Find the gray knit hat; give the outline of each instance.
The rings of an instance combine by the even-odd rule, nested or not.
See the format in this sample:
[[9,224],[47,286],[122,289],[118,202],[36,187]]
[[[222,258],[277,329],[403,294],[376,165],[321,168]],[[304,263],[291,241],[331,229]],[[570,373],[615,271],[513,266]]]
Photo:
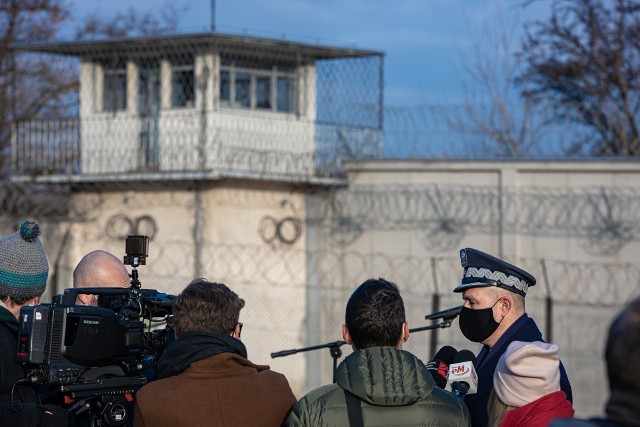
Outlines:
[[0,295],[5,295],[14,298],[29,298],[37,296],[43,293],[45,289],[48,275],[48,261],[42,244],[38,238],[40,234],[39,224],[27,220],[22,223],[18,232],[4,237],[0,239]]

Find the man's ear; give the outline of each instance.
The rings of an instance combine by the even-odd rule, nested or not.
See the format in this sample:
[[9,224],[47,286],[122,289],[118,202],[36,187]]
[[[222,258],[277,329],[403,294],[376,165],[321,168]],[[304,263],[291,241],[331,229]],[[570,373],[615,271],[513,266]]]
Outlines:
[[91,305],[92,301],[92,295],[88,294],[78,294],[78,299],[82,304],[87,305]]
[[348,329],[347,330],[346,324],[343,324],[342,327],[343,340],[347,343],[346,344],[350,345],[352,344]]
[[502,297],[499,304],[498,309],[499,307],[499,313],[501,317],[505,317],[509,311],[513,308],[513,301],[508,297]]
[[240,339],[241,335],[241,328],[240,324],[237,323],[235,326],[231,336],[234,338],[239,339]]
[[406,322],[404,322],[402,326],[402,341],[406,343],[409,338],[410,333],[409,330],[408,323]]

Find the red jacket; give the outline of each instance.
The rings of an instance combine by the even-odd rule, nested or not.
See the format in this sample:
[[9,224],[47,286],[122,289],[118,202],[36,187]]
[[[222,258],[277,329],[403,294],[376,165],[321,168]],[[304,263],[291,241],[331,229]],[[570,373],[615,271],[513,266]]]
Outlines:
[[507,412],[500,423],[500,427],[547,427],[552,419],[559,418],[569,418],[573,417],[574,413],[571,402],[567,400],[566,394],[562,391],[558,391],[542,397],[524,406]]
[[267,365],[256,365],[241,356],[231,353],[222,353],[192,363],[185,371],[177,375],[149,383],[138,391],[134,421],[135,427],[223,426],[264,427],[281,425],[296,401],[287,381],[283,375],[270,370]]

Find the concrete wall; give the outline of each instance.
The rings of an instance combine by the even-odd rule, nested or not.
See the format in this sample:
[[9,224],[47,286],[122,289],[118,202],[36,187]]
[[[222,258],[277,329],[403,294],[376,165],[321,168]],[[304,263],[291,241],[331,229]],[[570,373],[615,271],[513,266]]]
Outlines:
[[[197,275],[226,283],[248,302],[240,317],[244,323],[243,338],[253,362],[269,364],[287,376],[297,396],[331,380],[332,362],[328,348],[271,360],[270,352],[328,343],[341,339],[345,303],[354,289],[369,277],[384,277],[397,283],[403,293],[410,327],[426,326],[425,314],[462,304],[461,296],[450,291],[459,283],[462,271],[457,253],[461,247],[474,247],[502,257],[530,271],[539,280],[527,297],[527,310],[549,340],[561,345],[561,355],[575,390],[575,406],[578,416],[599,415],[607,394],[602,349],[610,320],[626,301],[640,294],[640,270],[635,264],[640,247],[640,162],[448,162],[365,162],[348,164],[349,176],[343,186],[298,186],[241,180],[180,184],[150,184],[136,183],[87,186],[72,193],[69,219],[55,222],[43,220],[43,239],[58,289],[50,281],[49,295],[71,285],[71,271],[82,255],[94,249],[104,249],[122,257],[127,233],[153,234],[149,264],[139,269],[143,287],[176,294]],[[432,358],[432,344],[479,350],[461,335],[456,319],[450,328],[412,334],[406,348],[425,360]],[[3,220],[0,224],[7,235],[19,221]],[[553,311],[547,310],[550,296]],[[344,355],[352,351],[344,345]]]
[[[50,279],[57,270],[57,289],[51,281],[44,301],[72,284],[72,270],[84,254],[97,249],[107,250],[120,258],[124,255],[126,234],[147,234],[151,236],[150,255],[146,265],[138,268],[142,287],[177,295],[193,278],[202,277],[226,284],[247,302],[239,318],[244,324],[242,338],[248,349],[250,360],[260,364],[271,364],[274,369],[286,372],[292,386],[299,395],[304,391],[305,359],[286,360],[270,358],[270,353],[279,349],[303,346],[302,326],[306,309],[305,268],[305,236],[303,227],[297,229],[291,225],[305,215],[304,193],[275,183],[230,183],[203,184],[198,187],[155,185],[124,187],[118,190],[85,191],[74,193],[72,204],[81,210],[82,221],[43,223],[43,238],[51,266]],[[275,227],[285,220],[280,232],[286,242],[277,237]]]
[[[434,301],[442,309],[460,305],[463,300],[451,290],[459,283],[462,271],[458,256],[459,248],[474,247],[508,260],[528,270],[538,278],[538,285],[529,291],[527,311],[535,318],[545,337],[561,345],[561,355],[574,385],[576,412],[583,416],[600,414],[607,394],[602,348],[610,320],[626,301],[640,294],[640,275],[635,264],[640,248],[640,162],[488,162],[478,161],[406,162],[377,161],[348,164],[348,187],[313,196],[314,211],[308,209],[309,235],[319,236],[314,244],[309,243],[308,250],[322,254],[316,262],[308,265],[310,276],[329,276],[331,284],[317,291],[320,304],[310,307],[309,318],[320,327],[308,333],[318,343],[338,339],[347,298],[354,288],[369,277],[384,277],[397,283],[403,293],[411,327],[426,326],[425,315],[434,311]],[[478,350],[478,345],[464,340],[454,320],[453,327],[438,331],[437,343]],[[432,331],[413,334],[406,348],[427,360],[431,357]],[[321,372],[307,378],[318,383],[330,381],[331,372],[328,357],[309,357],[309,370],[315,364]],[[547,308],[547,296],[553,301],[551,312]]]
[[[420,221],[440,220],[441,232],[446,231],[447,219],[457,224],[461,230],[451,230],[459,239],[457,243],[472,245],[500,255],[514,258],[547,256],[565,260],[604,262],[633,262],[640,248],[637,225],[640,214],[629,208],[639,207],[634,197],[640,189],[640,167],[637,162],[479,162],[448,161],[444,162],[377,162],[350,164],[349,169],[349,188],[352,193],[359,188],[381,187],[391,191],[376,192],[379,198],[384,192],[396,193],[396,199],[407,203],[398,192],[406,191],[407,199],[413,199],[414,212],[401,212],[407,206],[388,206],[383,214],[395,225],[380,228],[410,229]],[[415,242],[419,235],[412,234],[415,247],[424,249],[423,254],[445,254],[456,247],[455,242],[432,245],[429,241]],[[393,201],[388,197],[376,202]],[[616,232],[623,234],[615,242]],[[363,239],[375,238],[366,234]]]

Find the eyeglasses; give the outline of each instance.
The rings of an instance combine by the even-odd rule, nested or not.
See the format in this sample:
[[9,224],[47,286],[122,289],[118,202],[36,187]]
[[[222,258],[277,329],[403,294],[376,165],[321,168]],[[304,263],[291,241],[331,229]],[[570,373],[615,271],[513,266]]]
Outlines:
[[237,322],[238,328],[238,336],[240,337],[242,331],[243,325],[243,323],[241,322]]

